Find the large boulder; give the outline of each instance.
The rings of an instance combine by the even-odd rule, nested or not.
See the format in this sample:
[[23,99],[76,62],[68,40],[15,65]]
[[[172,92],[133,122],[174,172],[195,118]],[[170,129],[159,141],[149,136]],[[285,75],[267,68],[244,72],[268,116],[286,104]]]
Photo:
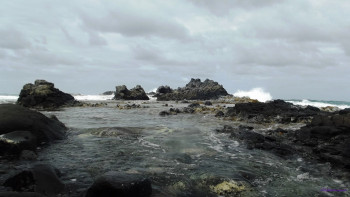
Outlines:
[[110,171],[96,179],[92,186],[88,189],[86,193],[86,197],[112,197],[116,196],[121,197],[130,197],[128,196],[137,197],[146,197],[150,196],[152,192],[151,181],[139,175],[135,174],[128,174],[114,171]]
[[228,95],[227,91],[223,88],[223,86],[212,80],[207,79],[203,82],[202,83],[200,79],[194,79],[192,78],[191,80],[185,87],[174,90],[167,86],[162,86],[158,88],[156,96],[158,101],[179,100],[203,100],[216,99],[220,97],[220,96],[224,96]]
[[328,112],[323,112],[318,108],[310,106],[304,107],[297,106],[282,100],[274,100],[266,103],[260,102],[238,103],[233,107],[228,107],[225,114],[226,117],[231,117],[237,120],[258,123],[275,122],[280,123],[303,122],[307,122],[311,121],[312,117],[319,114],[324,114]]
[[1,150],[0,155],[13,154],[18,154],[25,149],[34,150],[36,147],[44,142],[50,142],[54,140],[65,139],[65,132],[67,129],[64,124],[57,120],[57,118],[53,116],[54,117],[49,118],[39,112],[34,111],[18,105],[10,104],[0,104],[0,146]]
[[116,86],[116,90],[115,95],[113,99],[118,100],[149,100],[149,98],[146,94],[143,88],[139,85],[136,86],[136,87],[129,90],[127,89],[128,88],[124,85],[120,86]]
[[59,178],[57,172],[59,171],[50,165],[44,164],[39,163],[32,166],[27,169],[21,171],[6,180],[3,185],[6,187],[10,188],[14,191],[19,192],[36,192],[34,193],[27,193],[28,195],[31,194],[36,197],[35,193],[40,194],[47,196],[55,196],[60,193],[64,192],[65,186],[63,182]]
[[19,104],[26,107],[43,108],[56,108],[61,106],[68,105],[67,106],[75,104],[77,102],[72,95],[65,93],[54,87],[54,83],[48,82],[44,80],[36,80],[34,84],[29,83],[23,86],[18,99],[17,102]]

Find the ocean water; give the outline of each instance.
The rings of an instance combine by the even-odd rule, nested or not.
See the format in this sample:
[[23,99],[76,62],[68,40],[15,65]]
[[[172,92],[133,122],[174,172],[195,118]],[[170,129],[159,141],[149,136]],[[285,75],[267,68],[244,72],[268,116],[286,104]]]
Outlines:
[[308,106],[308,105],[316,107],[321,108],[329,106],[333,107],[337,107],[340,109],[350,108],[350,102],[344,101],[331,101],[315,100],[301,99],[303,100],[295,99],[286,100],[286,101],[294,104],[295,105]]
[[[306,106],[308,105],[320,108],[329,106],[333,107],[337,107],[340,109],[350,108],[350,102],[348,101],[329,101],[319,100],[299,99],[285,99],[285,101],[289,102],[295,105]],[[264,92],[264,90],[260,88],[256,88],[249,91],[238,91],[233,95],[242,97],[244,96],[249,97],[256,99],[262,102],[266,102],[273,99],[270,93]],[[79,101],[105,101],[113,99],[113,95],[74,95],[74,98]],[[3,103],[14,103],[17,101],[18,97],[17,95],[8,95],[4,94],[2,96],[0,93],[0,104]],[[155,101],[157,99],[149,95],[151,101]]]
[[[237,126],[243,123],[219,119],[212,114],[181,114],[163,117],[158,115],[160,111],[167,110],[172,106],[180,108],[189,105],[172,102],[140,101],[111,101],[109,96],[85,96],[75,97],[82,99],[93,98],[89,102],[106,102],[107,106],[99,107],[83,107],[65,108],[59,111],[41,111],[47,115],[56,115],[69,129],[67,139],[56,142],[38,151],[39,160],[53,165],[62,171],[62,180],[71,190],[70,196],[78,196],[93,183],[94,179],[100,175],[111,170],[132,173],[143,174],[151,179],[154,192],[152,196],[210,196],[210,187],[220,183],[214,180],[233,180],[239,182],[244,182],[248,191],[245,196],[349,196],[350,192],[335,193],[320,191],[325,188],[336,189],[350,189],[350,183],[338,175],[343,173],[330,168],[329,163],[319,164],[305,160],[299,157],[294,157],[283,159],[268,152],[259,150],[249,150],[239,142],[229,138],[229,134],[217,133],[215,130],[226,125]],[[116,108],[117,104],[122,105],[134,103],[139,104],[145,108],[123,110]],[[11,169],[21,168],[22,162],[13,162]],[[17,100],[13,97],[2,97],[6,101],[14,102]],[[296,128],[303,126],[297,124],[288,126]],[[0,174],[0,181],[6,178]],[[274,127],[283,127],[283,125],[274,125]],[[260,129],[266,129],[263,125]],[[166,102],[168,107],[164,106]]]

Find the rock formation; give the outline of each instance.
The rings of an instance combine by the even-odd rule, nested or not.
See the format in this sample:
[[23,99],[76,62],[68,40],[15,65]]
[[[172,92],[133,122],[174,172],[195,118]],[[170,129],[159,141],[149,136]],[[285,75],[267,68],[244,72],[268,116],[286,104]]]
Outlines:
[[54,87],[54,84],[46,81],[44,80],[36,80],[34,84],[29,83],[23,86],[18,99],[17,102],[19,104],[26,107],[43,108],[55,108],[66,105],[69,106],[77,103],[77,101],[75,101],[74,97],[69,94],[65,93]]
[[18,105],[10,104],[0,104],[0,148],[1,150],[0,155],[19,155],[22,150],[36,150],[36,147],[40,145],[44,142],[50,142],[54,140],[65,139],[65,132],[67,129],[64,124],[58,121],[56,117],[48,118],[44,115],[40,113],[26,108]]
[[260,102],[242,103],[238,103],[233,107],[228,107],[225,114],[226,117],[231,117],[235,119],[240,121],[260,123],[270,123],[274,122],[279,123],[304,122],[307,122],[311,120],[314,115],[326,113],[315,107],[310,106],[304,107],[296,106],[290,103],[286,102],[282,100],[275,100],[270,102],[264,103]]
[[220,97],[220,96],[224,96],[228,95],[227,91],[223,88],[223,86],[212,80],[207,79],[203,82],[202,83],[200,79],[194,79],[192,78],[191,80],[186,86],[182,88],[178,88],[177,90],[173,90],[168,86],[160,86],[157,91],[155,98],[156,96],[158,101],[179,100],[203,100],[216,99]]
[[253,131],[254,127],[241,126],[237,128],[234,128],[230,126],[225,126],[221,129],[216,130],[219,132],[230,133],[232,138],[243,141],[249,149],[259,149],[272,152],[281,157],[288,157],[294,154],[297,154],[309,159],[317,160],[323,162],[330,162],[335,167],[340,167],[346,171],[350,171],[350,110],[343,110],[336,113],[318,115],[314,116],[311,122],[297,130],[286,130],[280,129],[265,131]]
[[146,94],[143,88],[139,85],[138,84],[135,88],[128,90],[126,86],[124,85],[120,86],[116,86],[116,90],[115,95],[113,99],[118,100],[149,100],[149,98]]

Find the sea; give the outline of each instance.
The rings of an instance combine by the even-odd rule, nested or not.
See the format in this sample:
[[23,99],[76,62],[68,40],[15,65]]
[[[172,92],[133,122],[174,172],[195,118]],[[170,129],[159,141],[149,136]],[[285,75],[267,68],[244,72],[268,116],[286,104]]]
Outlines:
[[[164,102],[158,102],[153,98],[149,101],[119,101],[111,100],[113,96],[97,95],[73,95],[78,100],[93,103],[102,102],[107,104],[99,107],[74,107],[66,108],[56,111],[40,111],[47,116],[54,115],[69,128],[67,135],[67,139],[53,143],[37,150],[38,161],[51,164],[61,171],[61,178],[71,191],[70,196],[80,196],[93,182],[100,175],[109,171],[117,171],[144,175],[152,180],[153,197],[164,196],[213,196],[213,188],[221,183],[243,182],[247,192],[244,196],[350,196],[350,182],[341,176],[343,172],[331,168],[329,163],[316,163],[297,156],[285,159],[265,151],[255,149],[250,150],[227,134],[215,132],[226,124],[235,127],[243,123],[214,117],[214,114],[181,114],[170,116],[159,116],[160,111],[169,110],[170,107],[179,108],[189,105],[172,101]],[[292,99],[288,102],[301,105],[311,105],[316,107],[335,106],[341,109],[350,107],[350,102]],[[25,164],[20,161],[11,161],[11,165],[7,169],[0,157],[0,172],[9,172],[22,168]],[[296,129],[304,125],[296,124],[286,125],[261,125],[259,129],[283,128],[290,129]],[[0,103],[15,103],[19,96],[1,94]],[[122,109],[116,107],[129,104],[137,104],[142,108]],[[346,190],[342,192],[325,192],[325,188],[331,189]],[[1,173],[0,182],[7,178],[5,173]],[[221,196],[235,196],[230,194],[225,194]]]
[[[340,101],[324,100],[302,99],[282,99],[288,102],[289,102],[295,105],[306,106],[312,106],[320,108],[329,107],[335,107],[341,109],[350,108],[350,101]],[[248,92],[237,91],[237,92],[233,94],[234,96],[245,97],[250,97],[250,98],[259,100],[261,102],[268,102],[269,100],[273,100],[272,96],[268,93],[262,92],[262,90],[260,89],[254,89]],[[76,95],[73,94],[74,98],[79,101],[103,101],[110,100],[112,99],[114,95],[84,95],[80,94]],[[10,94],[0,94],[0,104],[5,103],[14,103],[18,100],[18,95]],[[149,95],[151,101],[155,101],[157,99]]]

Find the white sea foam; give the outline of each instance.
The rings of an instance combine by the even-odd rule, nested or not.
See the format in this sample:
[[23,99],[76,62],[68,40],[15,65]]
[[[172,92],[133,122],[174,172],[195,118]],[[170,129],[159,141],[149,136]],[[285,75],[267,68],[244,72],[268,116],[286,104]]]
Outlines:
[[158,88],[153,88],[152,90],[148,91],[149,93],[154,92],[156,92]]
[[12,96],[4,95],[0,95],[0,104],[3,103],[15,103],[17,101],[18,97],[19,96]]
[[312,101],[306,99],[299,101],[286,101],[289,102],[295,105],[308,106],[308,105],[320,108],[329,106],[333,107],[337,107],[341,109],[350,108],[350,106],[348,105],[338,105],[322,102]]
[[110,100],[115,96],[113,95],[75,95],[74,98],[79,101],[97,101]]
[[273,99],[270,93],[266,92],[265,92],[263,88],[254,88],[248,91],[245,91],[239,90],[233,94],[235,95],[233,96],[240,97],[248,97],[252,99],[256,99],[261,102],[265,102]]

